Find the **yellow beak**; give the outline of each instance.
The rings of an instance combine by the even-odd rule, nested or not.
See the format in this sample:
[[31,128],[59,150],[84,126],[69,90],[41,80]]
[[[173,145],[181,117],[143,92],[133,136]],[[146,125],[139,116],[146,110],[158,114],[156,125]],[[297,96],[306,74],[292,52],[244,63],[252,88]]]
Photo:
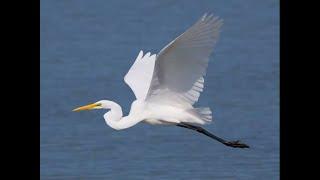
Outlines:
[[86,110],[91,110],[100,105],[101,104],[94,103],[92,104],[91,104],[79,107],[75,109],[72,110],[76,112]]

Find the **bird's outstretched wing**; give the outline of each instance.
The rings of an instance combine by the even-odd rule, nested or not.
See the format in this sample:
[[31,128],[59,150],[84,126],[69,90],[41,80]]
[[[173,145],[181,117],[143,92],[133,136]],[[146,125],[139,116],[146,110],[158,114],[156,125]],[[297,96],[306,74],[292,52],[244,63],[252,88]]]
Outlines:
[[169,103],[173,103],[173,102],[192,105],[197,102],[204,85],[204,81],[203,77],[205,74],[211,52],[212,53],[214,46],[218,39],[219,34],[223,21],[217,17],[212,15],[208,16],[206,14],[186,31],[171,42],[159,52],[155,64],[154,71],[150,87],[146,99],[150,101],[155,100],[158,102]]
[[149,52],[144,55],[143,56],[143,51],[140,51],[134,63],[131,67],[126,75],[125,74],[124,80],[130,87],[134,93],[136,97],[136,99],[141,99],[141,100],[145,99],[146,96],[151,83],[152,75],[153,74],[156,55],[151,55],[150,52]]

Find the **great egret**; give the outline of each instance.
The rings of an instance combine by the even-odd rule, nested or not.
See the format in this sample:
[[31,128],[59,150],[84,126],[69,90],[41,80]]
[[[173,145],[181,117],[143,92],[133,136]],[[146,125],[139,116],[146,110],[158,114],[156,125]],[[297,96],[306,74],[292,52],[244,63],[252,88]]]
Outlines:
[[104,116],[105,122],[112,128],[118,130],[126,129],[135,125],[140,122],[143,122],[154,125],[173,125],[193,130],[206,135],[230,147],[243,148],[248,148],[249,146],[238,141],[227,141],[210,133],[198,125],[203,125],[212,121],[212,116],[210,108],[194,108],[193,105],[198,99],[204,87],[204,78],[210,55],[217,41],[223,21],[219,18],[206,14],[185,32],[179,36],[162,49],[157,56],[149,52],[145,54],[141,50],[134,63],[123,79],[130,87],[136,96],[136,100],[132,103],[130,112],[128,116],[123,117],[122,108],[117,103],[107,100],[103,100],[84,106],[74,109],[73,111],[89,110],[94,109],[105,109],[110,110]]

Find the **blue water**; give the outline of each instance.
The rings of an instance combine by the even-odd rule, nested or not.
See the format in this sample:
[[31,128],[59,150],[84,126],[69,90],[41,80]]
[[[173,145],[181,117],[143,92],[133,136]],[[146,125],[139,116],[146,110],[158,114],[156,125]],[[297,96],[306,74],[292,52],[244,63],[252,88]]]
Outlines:
[[[125,1],[113,0],[104,1],[92,0],[42,0],[41,5],[41,108],[40,169],[41,179],[184,179],[213,179],[262,180],[279,179],[279,2],[275,0],[262,1],[250,0],[241,1],[237,0],[221,1],[208,0],[202,1],[186,0],[182,1],[164,0]],[[157,52],[201,17],[206,12],[213,12],[224,19],[223,31],[209,64],[205,87],[197,106],[210,106],[213,110],[215,121],[205,128],[217,135],[232,140],[240,139],[250,145],[251,149],[235,149],[227,147],[200,134],[177,127],[164,127],[141,124],[123,131],[115,131],[106,125],[103,118],[104,110],[77,113],[71,112],[72,108],[102,99],[114,100],[123,106],[126,115],[135,96],[122,79],[140,50]]]

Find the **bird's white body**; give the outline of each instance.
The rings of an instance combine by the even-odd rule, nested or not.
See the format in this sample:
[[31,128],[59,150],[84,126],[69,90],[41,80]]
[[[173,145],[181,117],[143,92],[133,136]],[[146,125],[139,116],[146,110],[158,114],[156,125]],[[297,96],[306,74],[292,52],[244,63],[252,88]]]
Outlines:
[[[184,122],[196,124],[205,124],[206,122],[197,109],[191,108],[186,107],[186,108],[179,107],[146,102],[146,101],[137,100],[132,103],[130,112],[129,112],[128,116],[122,117],[122,111],[120,106],[115,103],[111,106],[113,107],[108,106],[111,110],[104,115],[105,120],[108,125],[113,128],[117,130],[125,129],[134,125],[139,122],[143,122],[154,125],[168,125],[177,124],[181,122]],[[109,101],[103,100],[98,103],[110,103]],[[210,116],[211,112],[208,108],[206,113]],[[211,121],[208,118],[207,122]]]

